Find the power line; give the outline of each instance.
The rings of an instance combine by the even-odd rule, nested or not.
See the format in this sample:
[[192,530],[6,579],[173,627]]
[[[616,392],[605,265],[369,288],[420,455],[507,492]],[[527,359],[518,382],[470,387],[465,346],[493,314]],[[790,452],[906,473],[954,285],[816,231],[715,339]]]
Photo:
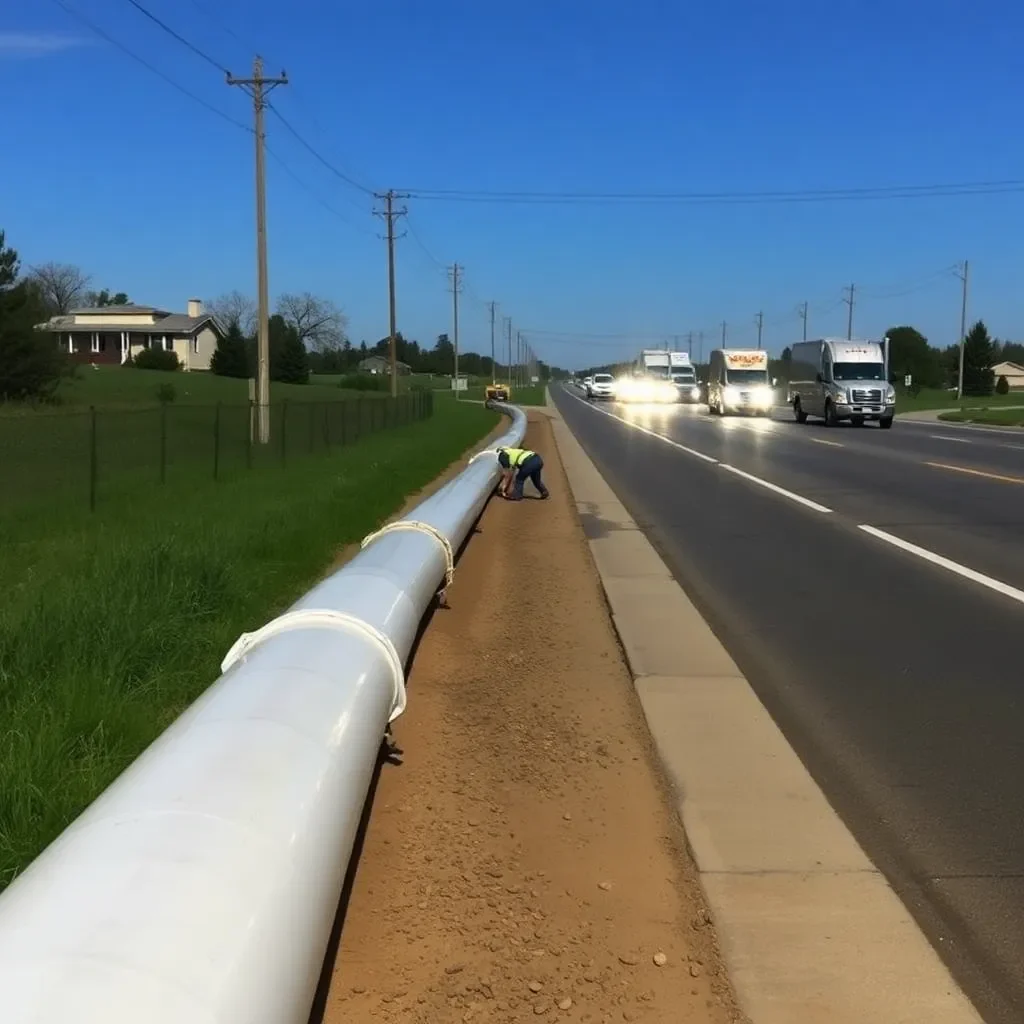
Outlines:
[[250,127],[234,118],[186,88],[112,36],[81,12],[63,0],[52,0],[52,2],[88,28],[95,34],[168,84],[177,91],[228,123],[248,133],[253,132]]
[[226,75],[230,74],[227,68],[168,25],[145,7],[137,0],[127,0],[128,3],[165,32],[196,55],[219,71]]
[[274,104],[268,103],[268,108],[278,119],[290,134],[317,160],[327,169],[342,181],[371,197],[378,196],[377,192],[344,173],[329,161],[302,136],[279,111]]
[[490,191],[462,189],[408,189],[411,196],[423,200],[475,203],[552,205],[639,203],[720,204],[737,205],[908,199],[1003,194],[1024,192],[1024,179],[890,186],[871,186],[846,188],[736,192],[612,192],[607,193],[520,191]]

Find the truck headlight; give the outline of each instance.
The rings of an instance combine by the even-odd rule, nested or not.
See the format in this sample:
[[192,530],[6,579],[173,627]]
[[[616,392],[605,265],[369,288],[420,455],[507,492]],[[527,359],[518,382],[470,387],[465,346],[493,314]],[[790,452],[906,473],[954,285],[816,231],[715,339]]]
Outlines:
[[887,391],[886,396],[886,404],[895,404],[896,396],[895,389],[890,386]]
[[765,389],[757,394],[756,400],[758,405],[763,408],[767,408],[773,406],[773,396],[771,390]]
[[730,385],[725,387],[723,394],[724,400],[728,403],[733,404],[739,401],[739,389],[734,386]]
[[693,386],[690,390],[690,395],[692,399],[699,399],[701,393],[699,387]]
[[837,389],[834,396],[834,399],[837,404],[845,405],[850,404],[849,395],[845,389]]

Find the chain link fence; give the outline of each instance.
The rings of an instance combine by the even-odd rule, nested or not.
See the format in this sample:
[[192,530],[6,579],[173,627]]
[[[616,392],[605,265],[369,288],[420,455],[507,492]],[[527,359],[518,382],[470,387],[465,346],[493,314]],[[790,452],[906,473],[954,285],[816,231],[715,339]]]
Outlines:
[[281,402],[270,406],[270,443],[257,442],[255,404],[177,405],[169,402],[156,408],[0,416],[0,510],[47,499],[93,511],[113,490],[207,479],[217,480],[235,472],[256,471],[355,444],[366,436],[428,419],[433,413],[433,394],[421,390],[396,397],[361,397],[329,402]]

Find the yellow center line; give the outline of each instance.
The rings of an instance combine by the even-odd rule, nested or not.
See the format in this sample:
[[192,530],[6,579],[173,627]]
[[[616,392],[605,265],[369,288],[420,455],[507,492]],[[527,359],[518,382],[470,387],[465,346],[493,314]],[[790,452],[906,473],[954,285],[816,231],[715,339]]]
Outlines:
[[818,438],[811,438],[809,439],[815,443],[836,447],[844,447],[841,443],[833,441],[826,440]]
[[1003,482],[1018,484],[1024,484],[1024,477],[1011,476],[992,473],[960,466],[935,462],[929,462],[927,461],[923,464],[936,468],[940,468],[952,471],[981,477]]

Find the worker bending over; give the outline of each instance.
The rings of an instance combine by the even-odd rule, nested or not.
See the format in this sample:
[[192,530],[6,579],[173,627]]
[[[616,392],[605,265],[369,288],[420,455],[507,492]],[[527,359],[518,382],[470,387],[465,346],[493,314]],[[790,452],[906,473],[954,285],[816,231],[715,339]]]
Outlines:
[[549,492],[542,480],[543,461],[540,455],[528,449],[514,448],[497,448],[498,462],[503,471],[499,487],[499,494],[511,500],[522,500],[524,485],[527,479],[531,480],[534,486],[540,494],[542,499],[549,498]]

